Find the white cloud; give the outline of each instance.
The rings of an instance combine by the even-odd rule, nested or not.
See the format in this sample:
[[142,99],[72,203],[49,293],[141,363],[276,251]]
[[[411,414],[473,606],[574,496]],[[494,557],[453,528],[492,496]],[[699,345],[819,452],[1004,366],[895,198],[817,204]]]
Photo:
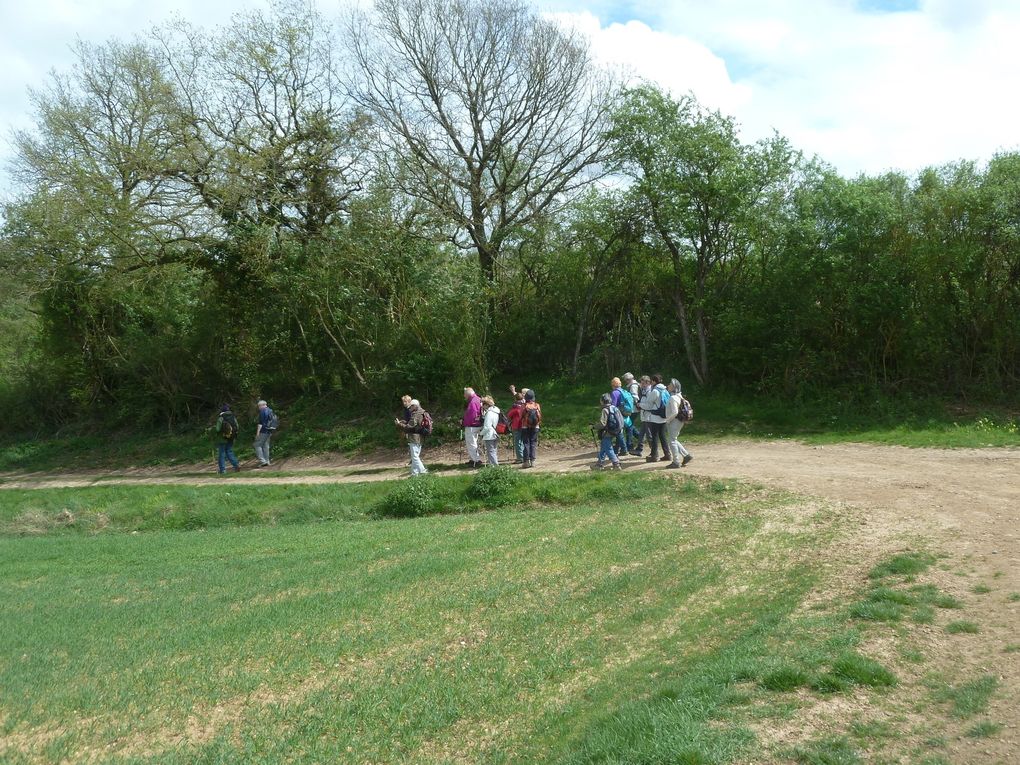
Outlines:
[[[1020,149],[1020,102],[1012,95],[1020,78],[1020,58],[1014,54],[1020,34],[1020,5],[1010,0],[924,0],[916,11],[889,13],[862,10],[851,0],[719,0],[712,2],[674,0],[668,3],[632,3],[627,10],[643,23],[622,23],[620,10],[613,12],[614,23],[594,27],[593,45],[598,52],[608,46],[645,76],[651,76],[678,95],[690,88],[705,103],[736,116],[747,139],[757,139],[776,129],[808,154],[817,154],[846,174],[901,169],[910,172],[959,159],[987,160],[995,151]],[[584,15],[587,3],[563,0],[559,9]]]

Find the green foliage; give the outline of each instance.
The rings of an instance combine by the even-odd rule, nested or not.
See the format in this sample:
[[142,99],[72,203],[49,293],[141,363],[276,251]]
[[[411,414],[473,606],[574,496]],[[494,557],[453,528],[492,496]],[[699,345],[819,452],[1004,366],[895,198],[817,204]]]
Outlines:
[[897,555],[875,566],[869,573],[869,579],[879,579],[892,576],[906,576],[915,575],[924,571],[934,563],[935,557],[929,554],[912,552]]
[[937,684],[933,691],[934,698],[940,702],[949,703],[951,707],[951,712],[955,717],[966,718],[984,712],[992,695],[999,686],[999,680],[994,675],[985,675],[956,685]]
[[949,634],[976,634],[980,632],[979,626],[973,622],[965,620],[958,620],[948,623],[945,627],[945,631]]
[[437,492],[437,479],[428,474],[412,477],[400,484],[396,489],[392,491],[377,505],[377,511],[380,515],[398,518],[409,518],[433,514],[442,509]]
[[485,467],[476,474],[470,485],[468,492],[470,496],[485,501],[487,505],[496,506],[507,504],[513,501],[515,489],[521,484],[524,479],[521,472],[509,466]]

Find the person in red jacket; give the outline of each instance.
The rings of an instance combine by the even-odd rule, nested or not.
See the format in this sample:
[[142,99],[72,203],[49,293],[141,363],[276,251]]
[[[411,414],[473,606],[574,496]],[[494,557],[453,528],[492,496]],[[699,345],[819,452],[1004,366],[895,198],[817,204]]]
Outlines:
[[519,464],[523,462],[524,456],[524,439],[521,421],[525,402],[525,397],[523,392],[517,392],[514,396],[515,400],[513,405],[506,414],[513,435],[513,439],[515,456],[514,463]]

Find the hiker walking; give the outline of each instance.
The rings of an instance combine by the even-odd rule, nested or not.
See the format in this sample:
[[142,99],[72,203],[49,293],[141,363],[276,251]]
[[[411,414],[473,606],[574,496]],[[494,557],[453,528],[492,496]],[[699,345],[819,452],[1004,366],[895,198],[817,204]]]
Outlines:
[[479,450],[478,439],[482,424],[482,400],[470,386],[464,389],[464,397],[467,403],[462,420],[465,445],[468,457],[467,464],[473,467],[481,467],[482,463]]
[[613,448],[613,441],[623,429],[623,417],[620,411],[612,402],[612,395],[604,392],[601,396],[601,415],[598,433],[600,444],[596,466],[600,469],[605,469],[609,468],[619,470],[621,466],[619,459]]
[[666,427],[669,443],[671,462],[667,467],[675,469],[685,466],[694,458],[679,440],[679,434],[686,421],[683,417],[685,401],[681,393],[681,384],[677,379],[673,378],[668,388],[671,395],[666,408]]
[[256,456],[259,461],[258,467],[266,467],[271,465],[270,443],[273,435],[278,428],[279,420],[274,411],[270,408],[265,400],[258,400],[258,415],[254,446]]
[[238,422],[229,405],[225,403],[221,408],[215,426],[215,431],[217,435],[217,458],[219,475],[225,474],[226,462],[229,461],[234,471],[239,472],[239,463],[233,449],[233,445],[239,429]]
[[646,426],[651,451],[645,462],[655,462],[660,460],[658,454],[660,443],[663,451],[661,460],[670,461],[669,450],[664,429],[666,419],[666,410],[670,396],[666,388],[661,382],[662,376],[657,374],[649,378],[652,386],[642,399],[640,404],[642,421]]
[[483,414],[483,421],[480,436],[485,446],[486,452],[487,464],[491,466],[498,466],[498,433],[497,428],[499,424],[501,412],[490,395],[481,398]]
[[425,436],[431,432],[431,419],[422,408],[419,401],[415,399],[410,399],[405,408],[409,416],[403,420],[395,419],[395,423],[404,433],[408,445],[410,457],[410,470],[411,476],[424,474],[428,472],[421,459],[421,453]]
[[[624,412],[627,423],[627,439],[628,453],[635,456],[642,456],[642,435],[637,423],[637,417],[639,413],[640,385],[632,373],[628,372],[623,375],[623,386],[621,396],[622,404],[620,408]],[[626,410],[627,402],[622,393],[626,393],[630,400],[630,412]]]
[[513,463],[518,464],[524,463],[524,438],[522,424],[522,419],[525,403],[525,396],[524,392],[516,392],[514,395],[514,403],[506,414],[512,432],[515,458]]
[[620,378],[614,377],[611,382],[611,388],[610,395],[612,399],[612,404],[620,410],[623,417],[623,427],[615,439],[615,450],[618,456],[626,456],[632,451],[633,445],[632,433],[633,427],[632,416],[635,410],[634,401],[629,391],[624,387]]
[[542,422],[542,412],[540,404],[536,400],[535,390],[527,389],[524,393],[524,405],[521,415],[521,429],[524,448],[523,455],[522,469],[534,468],[535,464],[537,442]]

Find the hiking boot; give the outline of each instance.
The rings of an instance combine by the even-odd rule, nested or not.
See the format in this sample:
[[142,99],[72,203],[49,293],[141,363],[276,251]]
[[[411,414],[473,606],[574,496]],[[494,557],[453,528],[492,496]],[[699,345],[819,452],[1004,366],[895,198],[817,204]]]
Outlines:
[[479,468],[483,467],[484,463],[481,461],[474,461],[472,466],[475,468]]
[[622,470],[622,466],[620,462],[613,463],[612,470]]
[[240,466],[235,466],[234,465],[233,470],[236,473],[241,471]]
[[681,467],[680,463],[673,462],[666,466],[666,469],[678,469]]
[[464,464],[469,467],[474,467],[476,463],[472,459],[468,459]]
[[648,456],[644,460],[648,463],[653,463],[658,461],[657,457],[653,455]]
[[693,455],[689,454],[688,454],[683,457],[682,463],[681,461],[681,466],[685,466],[690,463],[693,459]]
[[663,455],[660,459],[659,461],[671,461],[671,457],[666,455]]

